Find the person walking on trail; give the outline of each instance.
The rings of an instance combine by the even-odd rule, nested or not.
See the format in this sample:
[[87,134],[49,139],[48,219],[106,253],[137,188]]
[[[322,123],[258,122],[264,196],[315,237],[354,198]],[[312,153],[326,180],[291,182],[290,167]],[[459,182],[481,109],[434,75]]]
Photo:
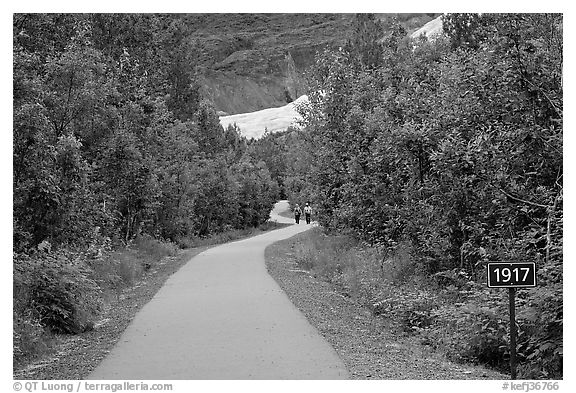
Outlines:
[[307,201],[305,208],[304,206],[304,211],[307,225],[308,224],[310,224],[312,210],[311,207]]
[[296,224],[299,224],[301,213],[302,215],[302,212],[298,204],[296,204],[294,210],[294,215]]

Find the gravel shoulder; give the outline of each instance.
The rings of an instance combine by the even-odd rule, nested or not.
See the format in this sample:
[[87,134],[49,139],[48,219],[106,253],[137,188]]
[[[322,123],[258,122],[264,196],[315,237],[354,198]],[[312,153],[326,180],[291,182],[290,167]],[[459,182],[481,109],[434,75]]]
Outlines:
[[306,232],[286,240],[278,242],[268,247],[265,252],[266,266],[269,273],[308,320],[334,348],[346,366],[352,379],[407,379],[424,380],[467,379],[508,379],[508,377],[495,371],[479,366],[455,364],[445,359],[441,355],[422,345],[412,338],[396,334],[383,318],[376,317],[365,307],[342,295],[329,283],[319,280],[297,265],[294,256],[295,245],[299,237],[306,237]]

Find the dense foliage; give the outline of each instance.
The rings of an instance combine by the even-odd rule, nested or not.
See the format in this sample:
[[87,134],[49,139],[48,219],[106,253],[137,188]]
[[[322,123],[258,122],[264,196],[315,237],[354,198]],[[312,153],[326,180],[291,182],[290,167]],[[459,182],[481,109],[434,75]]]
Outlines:
[[16,342],[21,333],[34,335],[38,327],[71,334],[89,328],[90,320],[99,308],[99,287],[93,276],[105,259],[102,254],[146,236],[187,244],[193,239],[232,230],[258,226],[267,220],[278,190],[265,163],[248,149],[248,143],[234,127],[222,128],[212,104],[203,98],[196,76],[194,41],[189,39],[190,29],[178,16],[163,15],[101,14],[15,14],[13,21],[13,171],[13,207],[15,314]]
[[[319,266],[338,282],[352,282],[376,314],[399,316],[408,331],[446,349],[452,358],[505,367],[507,339],[503,293],[484,288],[485,263],[492,260],[517,260],[537,262],[539,288],[518,291],[519,353],[523,378],[562,378],[563,341],[562,256],[563,185],[562,15],[536,14],[447,14],[443,21],[445,36],[433,42],[409,39],[403,25],[367,14],[354,17],[347,43],[319,54],[307,77],[309,103],[301,105],[302,128],[265,136],[257,141],[245,141],[234,126],[222,130],[213,106],[202,93],[197,61],[206,61],[206,40],[201,46],[186,18],[172,15],[16,14],[13,18],[13,139],[14,333],[16,355],[32,353],[43,330],[72,333],[88,330],[102,306],[101,288],[133,277],[132,265],[108,257],[116,248],[154,239],[165,254],[172,252],[164,240],[186,245],[198,238],[235,229],[258,226],[264,222],[277,195],[299,203],[313,201],[315,218],[328,230],[361,240],[364,245],[348,253],[317,240],[323,258]],[[230,44],[247,56],[250,43],[239,39]],[[383,286],[379,277],[403,287]],[[365,258],[357,261],[358,249]]]
[[[533,14],[452,14],[444,16],[445,37],[429,43],[424,37],[411,41],[398,23],[383,27],[376,18],[364,15],[358,17],[347,46],[320,54],[310,75],[310,103],[300,108],[304,129],[282,138],[298,140],[287,145],[285,183],[290,200],[313,199],[319,222],[329,230],[343,231],[390,253],[408,251],[415,274],[431,277],[461,273],[474,282],[483,282],[486,261],[516,260],[537,262],[539,288],[520,292],[521,350],[525,377],[561,377],[562,351],[562,197],[562,128],[563,112],[562,89],[562,15]],[[494,325],[495,352],[505,344],[505,330],[495,318],[477,323],[479,331],[465,333],[471,337]],[[484,354],[470,357],[480,361]]]

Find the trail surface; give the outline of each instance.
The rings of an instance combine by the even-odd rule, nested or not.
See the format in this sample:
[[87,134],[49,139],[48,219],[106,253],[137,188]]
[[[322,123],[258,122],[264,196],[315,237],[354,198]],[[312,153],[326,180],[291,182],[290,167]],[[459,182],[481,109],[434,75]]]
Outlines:
[[[170,278],[156,295],[137,315],[110,353],[87,379],[340,379],[349,377],[345,367],[335,352],[288,299],[276,283],[267,273],[264,262],[264,248],[270,244],[307,230],[311,225],[299,224],[273,231],[251,238],[212,248],[196,256]],[[271,214],[271,219],[281,222],[293,222],[277,214],[287,208],[287,201],[280,201]]]

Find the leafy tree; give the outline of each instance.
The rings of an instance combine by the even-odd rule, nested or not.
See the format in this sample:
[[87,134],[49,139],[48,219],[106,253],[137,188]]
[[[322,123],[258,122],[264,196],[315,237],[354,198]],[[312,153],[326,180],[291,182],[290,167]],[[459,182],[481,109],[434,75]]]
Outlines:
[[383,56],[383,49],[380,42],[383,36],[383,28],[381,23],[374,14],[356,14],[353,21],[351,37],[347,44],[347,49],[357,56],[361,64],[369,69],[374,68],[382,64]]
[[117,134],[110,141],[107,149],[104,154],[101,170],[101,175],[111,192],[109,193],[110,203],[108,208],[112,210],[116,216],[121,232],[121,237],[126,243],[140,232],[142,226],[146,220],[150,219],[151,210],[156,202],[157,194],[156,176],[152,170],[150,163],[142,154],[138,146],[138,141],[134,135],[126,130]]
[[198,127],[198,133],[196,136],[200,150],[205,153],[211,158],[225,150],[225,134],[218,117],[213,107],[207,101],[203,101],[195,115],[195,120]]
[[214,160],[204,159],[200,164],[200,169],[198,175],[199,187],[197,196],[194,206],[194,215],[196,235],[201,236],[205,236],[225,230],[234,228],[238,220],[238,187],[234,180],[233,175],[228,169],[226,161],[222,156]]
[[239,187],[238,193],[240,222],[243,227],[257,227],[267,221],[271,210],[277,198],[278,192],[278,185],[273,181],[266,165],[263,161],[256,162],[247,155],[243,160],[238,163],[234,169],[236,181]]
[[257,161],[263,161],[268,169],[273,180],[275,180],[280,190],[280,198],[285,199],[286,197],[286,192],[284,186],[284,181],[286,174],[286,167],[287,163],[285,158],[286,150],[294,148],[286,145],[284,139],[286,136],[286,132],[280,132],[278,133],[265,133],[263,137],[253,142],[250,146],[250,150],[249,154]]
[[461,47],[465,48],[478,49],[482,42],[486,37],[485,32],[486,34],[485,28],[489,27],[491,22],[489,17],[481,14],[459,13],[443,14],[442,23],[443,31],[448,35],[452,48],[456,48]]
[[13,14],[13,34],[15,46],[17,45],[27,52],[36,54],[43,63],[48,57],[56,55],[62,52],[69,43],[70,39],[74,36],[78,24],[82,22],[84,16],[68,14]]

